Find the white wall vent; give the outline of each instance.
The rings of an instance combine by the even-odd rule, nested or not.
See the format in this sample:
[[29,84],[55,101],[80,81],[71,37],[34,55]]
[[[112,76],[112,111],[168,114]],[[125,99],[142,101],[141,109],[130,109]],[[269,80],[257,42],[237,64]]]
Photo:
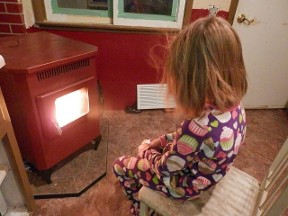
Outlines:
[[167,85],[165,84],[141,84],[137,85],[137,109],[141,110],[146,109],[159,109],[170,108],[174,108],[176,107],[174,99],[171,96],[167,101]]

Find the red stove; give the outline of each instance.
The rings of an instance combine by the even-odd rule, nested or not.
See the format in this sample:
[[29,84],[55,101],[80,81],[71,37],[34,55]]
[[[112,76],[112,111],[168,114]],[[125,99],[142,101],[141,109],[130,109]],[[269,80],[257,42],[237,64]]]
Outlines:
[[100,142],[101,138],[99,127],[99,113],[96,68],[96,62],[97,47],[81,42],[70,39],[46,32],[38,32],[17,36],[13,36],[0,38],[0,53],[4,58],[6,65],[0,72],[0,83],[7,105],[20,150],[23,158],[34,165],[37,170],[45,172],[44,176],[49,183],[50,181],[51,171],[54,165],[63,160],[73,153],[79,150],[93,140]]

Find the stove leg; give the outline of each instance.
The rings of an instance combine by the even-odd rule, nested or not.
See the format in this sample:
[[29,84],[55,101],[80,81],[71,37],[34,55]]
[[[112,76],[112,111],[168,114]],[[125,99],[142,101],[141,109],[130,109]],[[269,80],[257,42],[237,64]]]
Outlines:
[[52,182],[51,177],[53,170],[51,167],[50,169],[39,171],[39,174],[44,181],[48,184],[51,184]]
[[93,146],[94,150],[97,150],[101,141],[102,141],[102,136],[100,135],[93,140],[90,142],[92,143],[94,147]]
[[28,162],[29,161],[24,161],[25,168],[26,172],[32,172],[36,173],[36,175],[40,178],[42,179],[40,180],[47,182],[45,183],[50,184],[52,183],[51,176],[53,171],[53,167],[49,169],[45,170],[38,170],[33,164]]

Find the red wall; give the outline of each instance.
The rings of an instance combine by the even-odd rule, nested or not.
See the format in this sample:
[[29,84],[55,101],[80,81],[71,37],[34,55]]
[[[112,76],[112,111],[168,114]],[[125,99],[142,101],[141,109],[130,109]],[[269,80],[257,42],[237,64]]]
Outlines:
[[[155,45],[164,44],[165,36],[150,34],[120,33],[104,32],[70,31],[48,30],[51,32],[63,36],[89,43],[98,47],[97,68],[98,79],[103,87],[104,99],[104,104],[106,109],[123,109],[127,106],[133,105],[136,101],[136,88],[137,84],[146,83],[155,83],[161,81],[161,74],[149,64],[149,57],[151,48]],[[40,30],[34,28],[29,30],[29,32],[38,31]]]
[[[192,22],[198,19],[198,18],[207,16],[209,14],[209,10],[207,9],[193,9],[191,15],[190,23],[191,22]],[[225,11],[220,11],[217,13],[217,17],[218,16],[225,18],[227,21],[229,13]]]
[[[47,31],[63,36],[89,43],[98,47],[99,52],[97,60],[97,68],[98,78],[103,87],[105,109],[123,109],[127,106],[133,105],[136,102],[137,96],[136,88],[137,84],[147,84],[156,83],[161,80],[161,72],[159,72],[149,64],[150,50],[154,45],[165,45],[165,35],[160,35],[149,33],[138,33],[118,32],[82,31],[46,30]],[[17,3],[17,0],[0,0],[0,36],[2,35],[23,33],[27,32],[20,29],[23,24],[22,5]],[[191,22],[208,14],[208,10],[200,9],[192,10]],[[227,18],[229,13],[221,11],[217,14],[226,18]],[[29,28],[28,32],[40,31],[40,29],[34,28]],[[14,25],[18,26],[20,30],[18,32],[14,32]],[[1,23],[5,19],[5,23]],[[13,14],[11,10],[14,10]]]
[[[128,33],[98,32],[76,31],[69,31],[49,30],[49,32],[92,44],[98,47],[99,51],[97,66],[98,78],[103,87],[104,95],[104,103],[106,109],[123,109],[127,106],[133,105],[137,99],[137,84],[147,84],[156,83],[161,80],[161,72],[158,71],[149,64],[149,56],[151,57],[150,51],[153,46],[158,45],[165,45],[165,35],[159,35],[150,33],[144,34]],[[201,17],[208,15],[208,10],[200,9],[193,9],[191,18],[191,22]],[[229,13],[221,11],[217,14],[227,19]],[[32,31],[37,29],[31,29]]]

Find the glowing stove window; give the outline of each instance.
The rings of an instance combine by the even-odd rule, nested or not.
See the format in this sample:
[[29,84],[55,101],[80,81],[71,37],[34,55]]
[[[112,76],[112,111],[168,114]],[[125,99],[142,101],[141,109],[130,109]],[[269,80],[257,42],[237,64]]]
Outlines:
[[60,128],[79,118],[83,116],[89,112],[89,104],[88,91],[85,87],[76,91],[72,92],[60,97],[55,100],[56,116],[56,120]]

